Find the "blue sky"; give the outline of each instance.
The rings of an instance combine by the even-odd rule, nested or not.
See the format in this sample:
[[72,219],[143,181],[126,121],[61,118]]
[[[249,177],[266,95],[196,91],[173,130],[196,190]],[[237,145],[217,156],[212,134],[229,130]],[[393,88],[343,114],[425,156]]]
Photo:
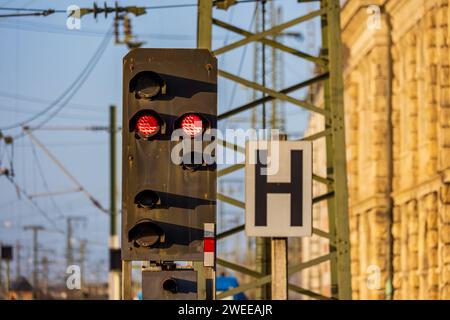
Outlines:
[[[45,17],[0,18],[0,128],[22,121],[44,109],[72,83],[93,55],[113,21],[112,14],[106,19],[101,15],[95,21],[91,14],[82,18],[81,30],[67,30],[65,13],[58,13]],[[125,45],[115,45],[111,38],[104,53],[93,71],[65,108],[44,127],[62,127],[99,125],[104,126],[108,124],[108,109],[111,104],[118,105],[118,126],[121,122],[122,66],[121,60],[128,50]],[[33,133],[55,156],[81,184],[101,202],[104,207],[109,208],[109,157],[108,136],[107,132],[38,130]],[[38,197],[34,200],[52,219],[60,229],[66,230],[65,219],[59,216],[84,216],[87,222],[75,224],[74,245],[78,248],[77,239],[88,239],[88,268],[87,279],[96,279],[96,273],[104,281],[107,269],[108,216],[92,206],[84,194],[77,192],[51,197]],[[146,41],[144,47],[195,48],[196,20],[196,7],[148,10],[146,16],[132,17],[133,29],[139,40]],[[29,194],[40,194],[48,191],[64,191],[76,188],[52,161],[38,148],[33,146],[29,138],[25,137],[15,141],[13,162],[16,182]],[[26,270],[25,265],[31,253],[31,233],[22,230],[24,225],[39,224],[53,228],[25,198],[19,199],[13,185],[4,177],[0,177],[0,242],[12,244],[19,240],[24,247],[22,251],[22,273]],[[51,249],[52,277],[61,276],[64,264],[65,238],[61,234],[43,231],[40,237],[40,246],[45,249]],[[232,82],[219,79],[219,113],[252,100],[252,92],[239,86],[235,90]],[[284,65],[282,72],[285,87],[308,78],[313,65],[283,53]],[[214,10],[215,17],[248,30],[256,6],[251,3],[238,5],[227,11]],[[83,7],[92,7],[92,1],[42,1],[19,0],[15,1],[0,1],[0,7],[16,7],[65,9],[73,3]],[[312,40],[284,39],[286,44],[316,54],[318,50],[317,39],[317,20],[310,24],[303,24],[287,30],[309,34]],[[308,113],[292,105],[284,105],[288,133],[299,136],[305,128]],[[298,16],[315,5],[300,5],[294,0],[278,0],[274,2],[283,9],[283,22]],[[237,74],[244,49],[238,49],[219,57],[220,68]],[[213,28],[214,48],[241,39],[237,35],[218,28]],[[192,4],[195,0],[164,0],[136,1],[119,1],[120,5],[151,5]],[[249,45],[242,63],[241,76],[252,80],[253,64],[253,45]],[[248,127],[248,123],[241,121],[249,118],[249,112],[236,117],[240,122],[228,121],[220,127]],[[1,142],[0,148],[1,167],[9,167],[8,156],[12,150]],[[6,135],[17,135],[20,129],[2,131]],[[291,95],[301,98],[305,92],[298,92]],[[225,207],[238,215],[243,212]],[[239,179],[243,175],[238,173],[233,177]],[[39,123],[46,115],[31,124]],[[110,6],[114,1],[107,1]],[[118,172],[120,178],[120,162]]]

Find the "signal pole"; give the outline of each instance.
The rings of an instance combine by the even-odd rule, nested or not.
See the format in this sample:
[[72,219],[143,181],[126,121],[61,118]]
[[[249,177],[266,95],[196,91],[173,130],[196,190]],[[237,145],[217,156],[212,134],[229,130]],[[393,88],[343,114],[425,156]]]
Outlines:
[[[74,257],[72,241],[73,237],[73,227],[72,223],[75,221],[85,220],[85,217],[77,216],[68,216],[70,217],[66,217],[67,226],[66,241],[66,268],[74,264]],[[72,290],[67,289],[67,294],[69,298],[70,299],[73,295],[73,294]],[[85,270],[81,270],[82,273]]]
[[8,294],[9,296],[10,286],[10,260],[6,260],[6,291]]
[[42,264],[43,282],[43,291],[45,295],[48,293],[48,289],[49,273],[49,269],[48,267],[49,261],[46,255],[44,255],[41,262]]
[[38,262],[39,264],[38,255],[38,232],[41,231],[45,230],[44,227],[37,225],[30,225],[24,227],[24,230],[31,230],[33,233],[33,298],[36,299],[38,290],[39,281],[38,276]]
[[[268,275],[271,274],[271,242],[269,238],[257,237],[255,241],[255,260],[257,271],[264,275]],[[254,82],[262,81],[261,82],[265,88],[266,85],[266,47],[264,43],[261,44],[255,43],[254,64]],[[263,0],[261,4],[261,8],[257,8],[255,23],[255,32],[264,32],[266,29],[266,0]],[[270,284],[265,284],[258,288],[256,295],[256,299],[261,300],[269,300],[271,297],[271,289]],[[261,121],[263,130],[266,129],[266,104],[265,101],[262,105],[262,117]],[[258,114],[260,111],[255,108],[252,111],[252,124],[253,128],[257,128]],[[275,84],[273,82],[271,87],[276,88]],[[257,98],[254,90],[254,100]],[[258,65],[262,68],[259,70]],[[266,97],[264,93],[262,97]],[[272,128],[275,128],[272,123]]]
[[[130,261],[141,261],[145,263],[142,273],[142,299],[155,299],[164,298],[209,300],[214,298],[216,199],[216,165],[208,160],[208,151],[203,149],[212,130],[216,129],[217,115],[217,61],[210,51],[202,49],[137,49],[130,52],[124,57],[123,76],[123,101],[124,113],[122,134],[123,139],[122,238],[122,259],[129,264],[123,266],[123,278],[129,278]],[[177,137],[179,155],[174,157],[173,137]],[[197,282],[197,292],[184,286]],[[179,261],[187,261],[186,268],[175,263]],[[168,98],[166,88],[170,88],[170,94],[174,100]],[[153,100],[159,102],[148,105],[145,100]],[[195,208],[202,206],[201,212]],[[192,102],[185,101],[187,96]]]
[[19,241],[20,240],[17,240],[16,245],[16,279],[18,279],[21,275],[21,262],[20,251],[22,247]]
[[87,241],[85,240],[80,240],[79,249],[79,262],[81,273],[81,277],[80,281],[81,283],[81,287],[84,288],[85,281],[85,273],[86,275],[85,266],[86,249]]
[[67,267],[73,264],[74,260],[73,255],[73,248],[72,243],[73,233],[73,229],[72,222],[85,220],[85,217],[79,216],[69,216],[71,217],[66,217],[67,224],[67,228],[66,249],[66,259]]
[[73,264],[72,243],[71,238],[72,240],[72,224],[71,226],[72,219],[71,217],[67,217],[67,229],[66,248],[66,268]]
[[[117,193],[116,154],[116,136],[117,132],[116,119],[116,106],[110,106],[110,129],[109,127],[110,135],[110,232],[109,241],[110,259],[113,259],[114,256],[112,252],[119,249],[119,243],[117,231],[117,204],[116,197]],[[111,260],[109,264],[108,285],[109,300],[120,300],[121,288],[120,289],[121,281],[120,272],[112,268],[113,264]]]
[[[272,300],[288,300],[288,238],[286,237],[271,238],[271,296],[270,296]],[[279,138],[280,141],[287,141],[287,134],[281,134]],[[272,129],[274,124],[276,123],[272,123]]]
[[[213,5],[213,1],[205,0],[198,0],[197,34],[197,48],[212,50],[212,27]],[[194,262],[194,269],[196,269],[198,273],[198,300],[214,300],[216,288],[215,284],[216,280],[215,265],[212,267],[205,267],[202,262]],[[212,283],[208,288],[204,283]]]
[[2,290],[3,286],[3,271],[2,262],[3,262],[1,250],[1,242],[0,245],[0,291]]

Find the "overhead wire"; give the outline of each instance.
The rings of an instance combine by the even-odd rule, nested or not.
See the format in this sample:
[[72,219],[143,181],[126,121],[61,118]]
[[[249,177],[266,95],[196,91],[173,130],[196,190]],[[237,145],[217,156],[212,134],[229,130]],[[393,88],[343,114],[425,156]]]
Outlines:
[[0,17],[0,18],[15,17],[35,16],[47,16],[52,14],[56,12],[55,11],[51,9],[47,10],[45,10],[40,12],[24,13],[5,14],[1,14]]
[[7,175],[6,174],[6,179],[14,186],[17,191],[21,194],[32,204],[45,219],[48,222],[53,226],[58,233],[63,233],[65,232],[58,228],[54,220],[51,218],[49,216],[37,203],[30,198],[26,191],[17,184],[11,176]]
[[[83,121],[89,120],[93,120],[97,121],[99,120],[98,116],[94,118],[91,116],[84,116],[72,114],[57,114],[59,115],[54,116],[62,119],[77,120],[85,120]],[[28,110],[20,109],[3,105],[4,104],[0,104],[0,111],[8,112],[12,112],[26,114],[34,113],[36,111],[32,110]]]
[[[82,71],[70,86],[55,100],[47,107],[29,118],[23,121],[10,125],[0,128],[0,130],[7,130],[15,128],[22,127],[45,114],[54,108],[54,107],[59,105],[59,106],[46,121],[45,119],[41,124],[41,126],[47,122],[52,118],[63,108],[67,105],[70,100],[77,92],[81,86],[90,74],[105,50],[112,33],[107,33],[98,48],[85,67]],[[67,95],[69,97],[63,102],[61,102]],[[24,135],[20,135],[20,137]]]
[[[29,198],[26,192],[16,184],[12,177],[6,177],[16,188],[22,194],[29,200],[31,204],[36,207],[41,214],[55,227],[55,231],[59,233],[64,233],[64,231],[59,230],[55,224],[54,226],[54,221],[49,218],[45,211],[40,208],[33,200]],[[147,9],[160,9],[171,8],[192,7],[196,7],[198,4],[184,4],[182,5],[174,5],[154,6],[150,6],[144,7]],[[52,112],[43,122],[38,125],[38,129],[39,128],[52,119],[67,104],[67,98],[65,103],[63,103],[61,107],[56,109],[56,111]],[[21,8],[0,8],[3,11],[8,10],[23,11],[27,11],[31,13],[40,13],[46,10],[41,9]],[[38,118],[54,108],[55,104],[50,108],[48,107],[31,120],[21,123],[14,128],[22,127],[32,121]],[[82,77],[83,81],[82,81],[81,85],[74,89],[75,94],[89,75],[93,68],[91,68],[86,77]],[[240,0],[236,3],[258,2],[258,0]],[[51,10],[55,13],[63,13],[68,12],[65,10]],[[68,93],[65,93],[59,101],[63,100]],[[68,100],[70,100],[74,93],[69,96]],[[98,61],[100,56],[95,63],[94,66]],[[96,55],[94,53],[93,59]],[[88,71],[90,69],[84,68]],[[35,152],[34,147],[33,148],[33,152]],[[112,37],[112,32],[110,34]],[[105,37],[108,35],[106,33]]]
[[35,145],[31,141],[31,147],[32,153],[34,157],[36,165],[37,165],[38,171],[42,180],[42,182],[46,190],[49,194],[49,198],[51,203],[58,213],[59,214],[59,218],[65,218],[65,216],[63,215],[61,210],[57,204],[52,194],[51,193],[48,183],[42,168],[39,158],[37,154]]
[[[35,126],[33,130],[39,129],[40,128],[47,123],[52,119],[69,103],[72,98],[78,91],[82,86],[89,76],[97,64],[107,47],[109,43],[109,41],[112,36],[112,32],[106,34],[103,40],[98,49],[91,60],[92,62],[88,64],[88,68],[85,69],[86,71],[81,79],[75,86],[73,90],[62,104],[55,109],[51,114],[40,123]],[[112,31],[112,26],[111,29]]]
[[[4,7],[0,7],[0,11],[13,11],[24,12],[39,13],[47,11],[47,12],[51,11],[53,13],[67,13],[67,10],[63,9],[52,9],[32,8]],[[187,3],[185,4],[162,5],[143,6],[146,10],[167,9],[183,8],[194,7],[198,7],[198,3]],[[250,3],[259,2],[262,0],[237,0],[235,4],[246,3]],[[215,0],[214,3],[220,2],[220,0]]]
[[28,135],[32,142],[38,146],[61,170],[79,189],[82,193],[83,192],[95,207],[104,213],[109,214],[109,210],[103,207],[99,201],[81,185],[81,184],[62,164],[33,134],[30,129],[24,129],[24,134]]
[[[53,24],[37,23],[29,21],[21,21],[20,25],[14,25],[15,20],[0,21],[0,28],[26,31],[50,33],[57,34],[79,36],[92,36],[97,37],[105,35],[105,32],[94,29],[83,28],[79,30],[70,30],[60,25]],[[186,34],[150,33],[135,33],[140,38],[147,39],[170,40],[188,41],[197,39],[195,35]],[[225,38],[225,35],[216,35],[213,37],[217,40]],[[229,36],[230,39],[240,39],[240,36]]]
[[[14,94],[4,91],[0,90],[0,96],[16,100],[19,100],[26,101],[34,103],[45,104],[52,103],[52,101],[48,99],[43,99],[43,98],[25,95],[19,94]],[[71,109],[76,109],[86,111],[94,112],[103,114],[104,112],[100,110],[94,109],[93,108],[97,107],[94,105],[90,105],[78,103],[71,103],[71,104],[67,106]]]
[[[248,46],[249,45],[245,46],[244,45],[243,53],[240,60],[238,70],[238,76],[240,76],[242,71]],[[233,88],[232,91],[230,98],[229,104],[227,104],[231,107],[234,102],[235,97],[236,93],[237,86],[237,82],[234,82]],[[252,25],[253,25],[257,12],[258,8],[258,3],[256,3],[255,8],[250,24],[248,28],[250,30]]]
[[16,7],[0,7],[0,11],[10,11],[29,12],[41,12],[47,10],[51,10],[55,12],[56,13],[60,13],[67,12],[67,10],[63,10],[45,9],[32,8]]

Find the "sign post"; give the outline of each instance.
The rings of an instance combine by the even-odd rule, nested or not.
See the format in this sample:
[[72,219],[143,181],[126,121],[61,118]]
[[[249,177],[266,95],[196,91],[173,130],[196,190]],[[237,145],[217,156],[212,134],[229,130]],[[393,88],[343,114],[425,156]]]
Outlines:
[[271,280],[272,286],[271,290],[272,296],[272,300],[288,300],[288,277],[287,272],[288,260],[287,253],[288,239],[285,237],[281,237],[279,238],[272,238],[271,243],[271,250],[272,260],[271,258],[272,268]]
[[272,300],[287,300],[288,296],[287,253],[287,237],[303,237],[312,235],[312,143],[304,141],[288,141],[273,140],[269,141],[248,141],[246,147],[245,186],[246,184],[246,217],[245,228],[247,236],[272,237]]

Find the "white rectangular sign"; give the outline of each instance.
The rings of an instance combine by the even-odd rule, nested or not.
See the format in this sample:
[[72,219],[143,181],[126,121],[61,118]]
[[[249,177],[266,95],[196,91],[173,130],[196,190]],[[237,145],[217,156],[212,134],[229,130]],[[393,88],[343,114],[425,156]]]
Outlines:
[[268,237],[300,237],[312,235],[312,142],[302,141],[248,141],[246,145],[245,186],[245,212],[246,216],[245,227],[247,236]]

